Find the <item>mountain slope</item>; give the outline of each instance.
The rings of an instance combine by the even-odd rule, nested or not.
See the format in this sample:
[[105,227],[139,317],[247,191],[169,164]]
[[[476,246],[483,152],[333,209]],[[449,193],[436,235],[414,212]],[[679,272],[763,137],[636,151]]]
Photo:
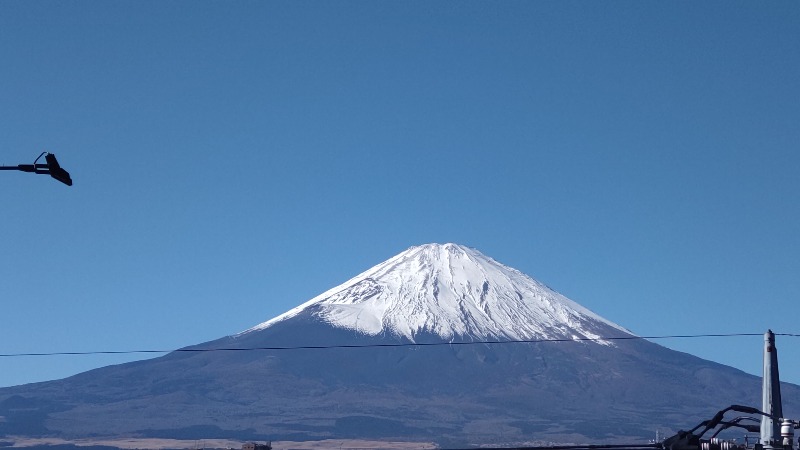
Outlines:
[[[94,370],[67,379],[0,390],[0,433],[67,436],[120,435],[191,438],[286,439],[365,438],[435,441],[443,445],[494,444],[541,441],[564,442],[608,442],[650,438],[655,429],[687,428],[731,403],[760,405],[760,379],[737,370],[665,348],[644,340],[604,340],[600,338],[632,336],[624,328],[600,317],[532,279],[473,250],[453,244],[414,247],[282,315],[242,332],[155,359]],[[784,385],[785,412],[790,415],[800,399],[798,386]],[[547,340],[576,338],[597,341],[551,342]],[[327,349],[296,349],[305,345]],[[403,345],[415,343],[448,345]]]

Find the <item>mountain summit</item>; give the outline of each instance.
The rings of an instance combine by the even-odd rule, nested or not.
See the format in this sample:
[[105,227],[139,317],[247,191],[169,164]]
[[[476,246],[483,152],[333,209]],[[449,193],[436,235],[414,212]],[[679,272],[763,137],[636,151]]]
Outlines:
[[402,337],[414,342],[416,336],[423,335],[452,340],[598,339],[611,333],[630,335],[629,331],[599,316],[519,271],[502,264],[474,249],[452,243],[415,246],[368,270],[342,284],[275,318],[253,327],[241,334],[262,330],[304,313],[310,314],[333,327],[356,331],[371,336],[386,334]]

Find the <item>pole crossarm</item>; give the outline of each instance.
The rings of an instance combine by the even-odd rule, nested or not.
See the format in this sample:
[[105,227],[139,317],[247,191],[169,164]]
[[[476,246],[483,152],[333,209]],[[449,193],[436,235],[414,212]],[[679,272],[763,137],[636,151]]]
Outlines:
[[51,174],[46,164],[21,164],[16,166],[0,166],[0,170],[15,170],[32,173],[47,174]]

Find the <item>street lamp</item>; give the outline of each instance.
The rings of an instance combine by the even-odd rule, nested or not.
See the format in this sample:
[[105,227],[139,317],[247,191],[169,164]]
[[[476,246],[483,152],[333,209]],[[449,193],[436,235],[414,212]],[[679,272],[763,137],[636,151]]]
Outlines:
[[[61,167],[53,153],[43,152],[36,159],[33,164],[22,164],[15,166],[0,166],[0,170],[15,170],[32,173],[41,174],[49,174],[52,178],[69,186],[72,186],[73,182],[68,172]],[[37,163],[42,156],[45,156],[46,164],[39,164]]]

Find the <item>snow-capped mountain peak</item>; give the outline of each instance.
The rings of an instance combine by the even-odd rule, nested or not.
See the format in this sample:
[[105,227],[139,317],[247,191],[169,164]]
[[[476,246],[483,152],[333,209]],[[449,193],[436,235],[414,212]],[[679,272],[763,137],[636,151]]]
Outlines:
[[263,329],[307,311],[312,311],[317,318],[335,327],[354,330],[368,335],[389,334],[407,338],[412,341],[420,334],[437,335],[443,339],[490,340],[514,340],[587,338],[595,339],[614,334],[630,335],[629,331],[599,316],[519,271],[501,264],[472,248],[450,243],[446,244],[429,244],[413,247],[281,315],[247,330],[243,334]]

